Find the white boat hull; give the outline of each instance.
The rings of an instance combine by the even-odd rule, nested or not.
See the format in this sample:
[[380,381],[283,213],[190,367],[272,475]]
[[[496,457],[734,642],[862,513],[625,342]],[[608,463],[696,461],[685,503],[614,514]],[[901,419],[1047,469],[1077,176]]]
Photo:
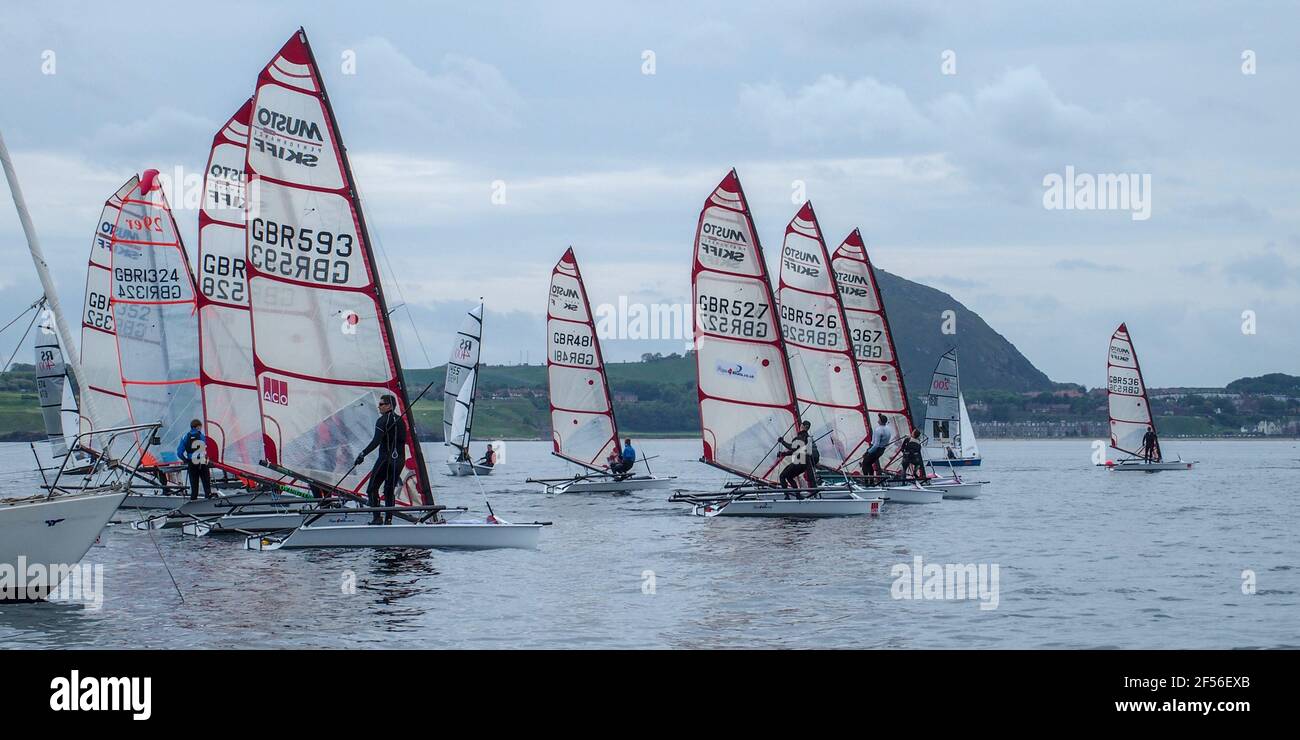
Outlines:
[[641,490],[659,490],[672,488],[674,478],[659,478],[652,476],[638,476],[621,480],[616,480],[612,478],[600,479],[575,479],[570,481],[547,485],[547,493],[609,493],[618,494]]
[[480,476],[490,475],[494,469],[494,466],[488,466],[463,462],[446,462],[449,471],[449,475],[458,477],[475,475]]
[[698,516],[790,517],[815,518],[872,515],[880,514],[884,502],[878,498],[862,498],[854,497],[793,499],[760,497],[733,500],[720,508],[716,514],[711,513],[722,503],[703,503],[694,505],[692,513]]
[[982,490],[982,482],[947,482],[939,483],[931,483],[931,487],[941,490],[945,499],[973,499],[978,497]]
[[180,507],[153,515],[131,524],[136,530],[174,528],[202,520],[212,520],[232,514],[232,506],[251,505],[286,505],[291,507],[302,503],[298,497],[261,491],[226,494],[219,494],[210,499],[201,498],[191,501],[186,498]]
[[928,504],[941,503],[944,497],[944,491],[937,486],[928,486],[924,487],[914,486],[886,487],[881,495],[891,503],[906,504]]
[[133,493],[126,496],[121,508],[137,510],[165,510],[169,511],[178,508],[188,502],[188,496],[176,494],[140,493]]
[[443,523],[416,524],[398,520],[389,525],[347,524],[348,515],[340,515],[337,524],[334,516],[323,517],[316,524],[300,526],[284,537],[266,535],[248,537],[245,543],[246,549],[259,550],[335,547],[342,548],[391,547],[433,549],[537,549],[542,524],[517,524],[455,521]]
[[[51,574],[47,566],[71,566],[79,562],[98,538],[102,530],[126,497],[124,490],[56,496],[51,498],[13,502],[0,501],[0,564],[17,569],[20,556],[29,565],[41,564],[47,567],[45,574],[28,583],[25,573],[18,579],[29,588],[28,597],[42,597],[58,584],[60,574],[57,568]],[[4,598],[4,591],[0,589],[0,599]]]
[[1146,463],[1142,461],[1123,461],[1106,466],[1112,471],[1121,472],[1150,472],[1180,470],[1191,470],[1195,462],[1178,460]]
[[[316,513],[314,511],[300,512],[287,511],[285,512],[250,513],[232,513],[213,519],[188,521],[182,525],[182,533],[191,536],[203,536],[220,533],[279,532],[291,530],[301,526],[305,516]],[[338,523],[364,524],[370,521],[371,515],[358,513],[344,516]]]

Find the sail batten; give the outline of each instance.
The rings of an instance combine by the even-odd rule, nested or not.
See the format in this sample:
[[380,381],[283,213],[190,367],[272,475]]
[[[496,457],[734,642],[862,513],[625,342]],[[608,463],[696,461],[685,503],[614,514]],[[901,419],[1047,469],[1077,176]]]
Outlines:
[[604,470],[608,458],[619,450],[617,425],[603,357],[586,288],[573,249],[569,247],[553,269],[548,296],[547,319],[547,370],[553,449],[555,455],[592,470]]
[[298,30],[259,74],[251,114],[245,169],[248,179],[246,253],[254,371],[257,379],[264,453],[268,461],[355,492],[363,489],[369,472],[353,465],[354,458],[372,438],[379,397],[393,394],[406,431],[405,466],[398,498],[401,503],[430,503],[432,498],[375,259],[347,155],[305,32]]
[[901,468],[898,440],[911,434],[913,430],[911,411],[902,373],[877,279],[859,230],[855,228],[834,252],[832,263],[849,325],[866,405],[873,429],[878,415],[883,414],[894,433],[893,447],[885,456],[887,469],[896,470]]
[[780,264],[778,298],[782,333],[787,351],[792,379],[802,419],[810,423],[810,435],[819,441],[820,465],[839,470],[862,455],[870,438],[870,428],[845,312],[831,268],[831,259],[810,201],[806,202],[786,228]]
[[745,478],[775,484],[779,483],[777,440],[791,433],[800,419],[784,342],[776,319],[776,305],[760,243],[737,175],[734,169],[726,175],[705,202],[698,221],[693,250],[692,279],[697,379],[704,462]]
[[1155,421],[1150,409],[1149,398],[1136,352],[1126,326],[1123,322],[1112,335],[1109,346],[1107,367],[1108,389],[1108,407],[1111,447],[1135,456],[1142,456],[1142,440],[1148,430],[1155,431]]

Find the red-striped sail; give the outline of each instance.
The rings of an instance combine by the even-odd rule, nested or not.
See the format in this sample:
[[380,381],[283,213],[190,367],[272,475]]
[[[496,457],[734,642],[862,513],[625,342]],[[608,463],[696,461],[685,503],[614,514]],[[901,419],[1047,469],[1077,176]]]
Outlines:
[[266,459],[316,480],[358,492],[365,484],[370,465],[353,469],[353,460],[372,438],[380,395],[394,394],[406,433],[405,475],[398,497],[402,503],[427,503],[433,499],[413,424],[398,354],[350,166],[324,86],[304,32],[300,28],[260,74],[254,98],[245,171],[249,179],[247,253],[254,364],[259,390]]
[[214,137],[204,178],[203,199],[199,215],[198,286],[201,385],[208,443],[208,455],[212,463],[233,473],[270,474],[258,465],[263,455],[261,422],[256,376],[253,370],[251,326],[245,254],[245,164],[252,99],[248,100]]
[[141,462],[148,467],[179,464],[177,449],[192,420],[201,416],[198,358],[196,293],[188,258],[155,169],[144,171],[137,186],[122,202],[110,244],[111,276],[109,305],[112,313],[123,387],[134,424],[160,422],[159,443],[149,447]]
[[818,444],[821,465],[836,469],[852,463],[864,453],[870,438],[870,429],[847,319],[830,265],[831,259],[811,204],[807,201],[787,226],[782,249],[777,298],[793,384],[803,419],[811,424],[810,435]]
[[1107,371],[1108,381],[1108,406],[1111,447],[1135,456],[1143,456],[1143,439],[1148,430],[1155,431],[1155,422],[1138,358],[1126,326],[1123,322],[1112,335],[1108,351]]
[[98,435],[88,435],[92,431],[125,426],[132,422],[122,381],[116,334],[109,302],[111,287],[111,244],[122,203],[138,186],[139,176],[133,176],[106,201],[92,238],[82,316],[81,354],[82,370],[87,386],[79,391],[90,399],[80,402],[80,431],[83,435],[80,445],[115,459],[125,453],[130,442],[122,437],[111,451],[102,448],[110,441]]
[[745,478],[779,484],[777,439],[791,434],[799,420],[784,344],[777,324],[774,299],[764,257],[737,174],[732,169],[706,201],[699,218],[694,246],[692,276],[698,393],[704,461]]
[[547,321],[548,351],[547,355],[548,381],[554,454],[593,470],[605,469],[608,456],[618,450],[618,432],[600,347],[587,294],[573,250],[569,248],[553,269],[548,300]]
[[910,408],[899,363],[877,279],[858,229],[854,229],[833,254],[832,264],[847,317],[866,405],[874,428],[879,414],[884,414],[895,435],[884,459],[889,460],[888,469],[901,468],[898,441],[912,433],[913,427]]

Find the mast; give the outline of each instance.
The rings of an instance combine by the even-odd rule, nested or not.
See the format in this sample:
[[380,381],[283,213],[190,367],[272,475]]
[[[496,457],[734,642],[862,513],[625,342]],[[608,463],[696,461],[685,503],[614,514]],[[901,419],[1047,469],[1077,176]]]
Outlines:
[[[28,246],[50,310],[69,365],[76,380],[78,388],[84,389],[88,386],[82,376],[80,357],[64,318],[56,290],[35,229],[33,224],[8,150],[2,135],[0,135],[0,164],[3,168]],[[93,418],[93,401],[88,397],[81,402],[85,412]]]

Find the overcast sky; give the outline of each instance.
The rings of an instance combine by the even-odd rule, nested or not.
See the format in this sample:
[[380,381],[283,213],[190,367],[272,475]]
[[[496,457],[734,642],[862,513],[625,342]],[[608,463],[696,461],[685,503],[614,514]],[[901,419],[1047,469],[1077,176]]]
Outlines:
[[[149,167],[201,173],[213,133],[252,92],[257,73],[295,28],[304,24],[323,70],[377,240],[433,365],[442,363],[461,313],[481,295],[488,303],[484,357],[490,363],[544,357],[543,315],[549,271],[568,244],[575,247],[593,302],[688,302],[691,243],[700,205],[729,167],[738,168],[772,263],[800,180],[832,240],[860,225],[878,266],[945,291],[982,316],[1054,380],[1102,385],[1107,338],[1121,320],[1129,323],[1150,385],[1219,385],[1241,376],[1278,371],[1300,374],[1300,161],[1295,144],[1300,69],[1295,42],[1300,13],[1293,5],[1101,2],[1064,4],[970,2],[716,3],[354,3],[325,13],[320,2],[246,3],[230,1],[186,7],[178,3],[127,13],[114,4],[32,3],[9,7],[0,30],[0,120],[62,293],[74,317],[81,302],[90,233],[105,198],[131,174]],[[1044,209],[1044,177],[1069,167],[1080,173],[1150,175],[1151,217],[1136,221],[1128,211]],[[0,324],[39,295],[13,209],[0,206]],[[609,360],[680,348],[680,342],[606,342]],[[192,255],[195,250],[196,211],[176,211]],[[424,351],[408,331],[403,338],[406,365],[424,365]],[[1257,333],[1242,333],[1243,311],[1255,311]],[[494,180],[505,183],[505,204],[492,203]],[[11,351],[17,337],[0,334],[0,350]],[[351,51],[356,74],[341,68]]]

